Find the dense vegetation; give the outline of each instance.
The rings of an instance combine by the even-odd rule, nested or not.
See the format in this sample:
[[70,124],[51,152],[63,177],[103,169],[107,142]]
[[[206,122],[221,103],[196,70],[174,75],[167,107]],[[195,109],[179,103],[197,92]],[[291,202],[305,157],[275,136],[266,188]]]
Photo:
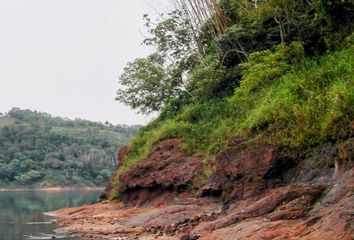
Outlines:
[[126,144],[133,134],[137,132],[138,126],[113,125],[107,122],[105,124],[78,119],[74,120],[65,119],[58,117],[53,117],[46,113],[39,112],[14,108],[7,113],[0,115],[0,187],[9,187],[30,186],[37,187],[60,186],[93,186],[102,185],[106,183],[112,172],[116,167],[116,152],[118,148]]
[[156,52],[150,56],[129,63],[121,77],[119,82],[126,87],[118,90],[117,99],[144,113],[156,111],[160,113],[157,119],[141,129],[138,135],[131,142],[132,151],[121,172],[144,157],[156,143],[168,138],[180,138],[184,140],[186,152],[192,153],[198,150],[204,151],[208,155],[213,155],[227,146],[239,141],[251,141],[258,139],[266,143],[293,148],[307,148],[330,141],[335,142],[353,135],[354,104],[354,0],[308,0],[304,1],[292,0],[207,0],[204,4],[196,0],[186,1],[173,1],[176,10],[167,15],[163,15],[157,24],[152,24],[149,17],[145,15],[151,35],[144,43],[156,46]]

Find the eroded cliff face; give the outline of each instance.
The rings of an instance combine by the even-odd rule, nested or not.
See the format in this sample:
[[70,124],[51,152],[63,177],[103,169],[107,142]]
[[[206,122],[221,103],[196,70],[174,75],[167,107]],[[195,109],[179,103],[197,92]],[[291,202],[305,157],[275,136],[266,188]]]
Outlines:
[[[60,224],[71,224],[65,231],[83,233],[95,237],[104,238],[101,236],[143,239],[181,239],[185,240],[198,239],[208,240],[259,239],[353,239],[354,235],[353,217],[354,207],[354,173],[353,162],[354,140],[351,138],[343,142],[324,145],[304,152],[258,144],[242,144],[226,149],[215,156],[210,165],[212,174],[205,182],[201,181],[204,155],[199,153],[189,157],[183,151],[181,141],[174,139],[164,141],[157,145],[148,156],[119,177],[121,202],[102,202],[93,206],[63,210],[55,213],[61,217]],[[121,156],[122,160],[128,149],[123,149]]]
[[157,145],[147,157],[142,161],[133,166],[119,177],[120,186],[119,187],[119,194],[121,199],[126,205],[133,206],[140,206],[150,204],[165,204],[169,202],[173,202],[173,199],[180,196],[187,197],[194,197],[193,189],[200,185],[200,178],[203,168],[202,162],[203,156],[201,153],[197,153],[192,156],[187,156],[182,149],[182,141],[173,139],[167,140],[162,143]]

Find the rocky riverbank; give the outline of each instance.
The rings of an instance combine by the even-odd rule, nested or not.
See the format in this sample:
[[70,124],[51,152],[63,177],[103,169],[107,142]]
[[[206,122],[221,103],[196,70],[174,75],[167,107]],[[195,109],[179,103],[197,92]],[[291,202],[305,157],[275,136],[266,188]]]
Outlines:
[[[85,236],[100,239],[172,239],[191,240],[200,239],[204,240],[265,239],[353,239],[354,235],[353,217],[354,209],[354,175],[353,160],[354,142],[352,138],[342,142],[320,146],[303,152],[258,144],[242,144],[226,149],[215,156],[210,165],[211,174],[205,182],[200,177],[206,166],[203,162],[204,156],[200,153],[188,157],[182,150],[182,142],[176,139],[163,141],[144,159],[120,176],[120,201],[106,200],[96,204],[56,211],[48,214],[58,217],[57,224],[62,225],[61,231],[81,234]],[[109,187],[104,196],[109,196]]]

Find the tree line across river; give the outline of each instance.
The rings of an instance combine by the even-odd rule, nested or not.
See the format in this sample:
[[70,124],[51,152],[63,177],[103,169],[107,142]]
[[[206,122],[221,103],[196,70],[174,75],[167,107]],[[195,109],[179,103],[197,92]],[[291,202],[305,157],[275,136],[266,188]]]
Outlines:
[[14,108],[7,113],[0,115],[0,188],[37,187],[66,186],[97,186],[104,185],[116,167],[116,153],[118,148],[128,143],[129,139],[138,131],[139,126],[115,125],[108,122],[102,123],[78,119],[72,120],[59,117],[54,117],[49,114],[35,111]]

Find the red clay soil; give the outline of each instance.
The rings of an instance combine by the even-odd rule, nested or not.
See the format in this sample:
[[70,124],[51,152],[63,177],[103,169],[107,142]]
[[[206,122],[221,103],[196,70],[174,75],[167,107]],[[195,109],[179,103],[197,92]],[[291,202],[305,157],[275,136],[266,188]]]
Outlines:
[[[65,227],[61,231],[80,234],[97,239],[166,239],[197,240],[276,239],[317,239],[330,240],[334,239],[349,240],[354,238],[354,196],[353,139],[339,144],[324,146],[305,153],[293,152],[268,146],[239,146],[221,151],[213,161],[213,173],[205,184],[201,183],[199,177],[202,170],[203,154],[188,156],[183,152],[181,140],[167,140],[156,146],[148,156],[120,177],[120,193],[123,201],[108,201],[76,208],[62,209],[48,214],[58,217],[57,223]],[[320,168],[316,163],[323,163]]]
[[[183,195],[186,197],[192,192],[189,190],[200,184],[200,176],[202,172],[203,165],[202,164],[203,155],[199,153],[192,156],[187,156],[182,149],[182,142],[179,140],[172,139],[174,140],[166,140],[161,144],[157,145],[146,158],[133,166],[119,177],[120,186],[119,190],[120,196],[123,202],[131,206],[149,204],[156,199],[163,200],[160,204],[162,204],[178,196]],[[164,194],[164,198],[160,196]]]

